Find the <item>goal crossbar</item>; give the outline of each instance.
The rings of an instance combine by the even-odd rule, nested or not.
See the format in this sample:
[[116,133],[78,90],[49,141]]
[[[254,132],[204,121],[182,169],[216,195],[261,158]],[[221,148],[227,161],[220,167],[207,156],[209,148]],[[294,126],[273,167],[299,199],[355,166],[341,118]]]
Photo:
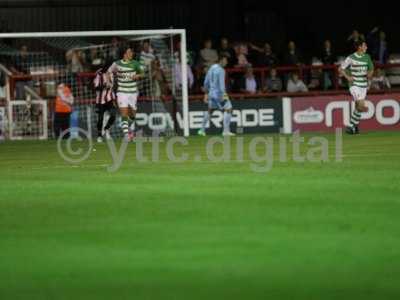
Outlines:
[[147,35],[151,36],[158,35],[179,35],[181,40],[180,47],[181,60],[182,88],[182,103],[183,125],[183,132],[184,136],[189,136],[189,102],[188,95],[187,64],[187,54],[186,29],[157,29],[155,30],[127,30],[105,31],[73,31],[51,32],[35,32],[13,33],[0,33],[0,39],[13,38],[40,38],[63,37],[95,37],[106,36],[110,37],[115,36],[126,36],[141,35],[145,36]]

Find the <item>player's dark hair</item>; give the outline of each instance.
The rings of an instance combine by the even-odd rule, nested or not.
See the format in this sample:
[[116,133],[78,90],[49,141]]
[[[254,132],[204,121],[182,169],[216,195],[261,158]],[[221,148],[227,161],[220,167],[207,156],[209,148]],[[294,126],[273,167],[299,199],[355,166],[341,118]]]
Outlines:
[[130,45],[125,45],[120,49],[121,53],[120,51],[120,56],[123,57],[127,51],[129,49],[130,49],[134,52],[135,52],[133,47]]
[[358,40],[354,42],[354,47],[356,51],[365,43],[365,40],[361,39]]

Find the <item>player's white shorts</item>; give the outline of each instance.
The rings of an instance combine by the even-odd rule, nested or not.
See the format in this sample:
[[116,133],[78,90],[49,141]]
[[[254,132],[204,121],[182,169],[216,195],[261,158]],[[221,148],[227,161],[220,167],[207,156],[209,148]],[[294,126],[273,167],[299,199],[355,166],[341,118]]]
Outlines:
[[121,92],[117,93],[117,97],[118,107],[121,108],[125,108],[132,107],[132,109],[136,110],[137,108],[137,102],[138,94],[136,93],[119,93]]
[[224,99],[226,100],[221,101],[218,99],[210,98],[208,102],[208,105],[210,109],[212,109],[227,110],[232,109],[232,105],[230,100],[228,99]]
[[363,88],[355,86],[351,86],[349,90],[350,90],[350,94],[352,95],[354,101],[361,100],[365,100],[366,98],[367,92],[367,88]]

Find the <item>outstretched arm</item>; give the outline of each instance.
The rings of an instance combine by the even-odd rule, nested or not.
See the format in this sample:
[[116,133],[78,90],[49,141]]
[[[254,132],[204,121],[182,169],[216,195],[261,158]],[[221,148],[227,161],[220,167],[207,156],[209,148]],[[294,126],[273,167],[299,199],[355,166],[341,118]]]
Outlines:
[[108,69],[106,73],[107,84],[112,84],[113,80],[113,74],[117,72],[117,66],[115,62],[108,68]]

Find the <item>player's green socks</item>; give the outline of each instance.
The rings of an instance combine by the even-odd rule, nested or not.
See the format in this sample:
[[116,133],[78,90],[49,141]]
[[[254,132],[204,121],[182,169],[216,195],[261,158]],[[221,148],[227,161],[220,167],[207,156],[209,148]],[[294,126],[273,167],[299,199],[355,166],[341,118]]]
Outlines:
[[129,117],[122,117],[121,127],[124,135],[128,135],[129,131]]
[[360,121],[361,116],[361,112],[360,112],[356,109],[354,109],[353,113],[352,113],[350,122],[352,127],[357,127]]

